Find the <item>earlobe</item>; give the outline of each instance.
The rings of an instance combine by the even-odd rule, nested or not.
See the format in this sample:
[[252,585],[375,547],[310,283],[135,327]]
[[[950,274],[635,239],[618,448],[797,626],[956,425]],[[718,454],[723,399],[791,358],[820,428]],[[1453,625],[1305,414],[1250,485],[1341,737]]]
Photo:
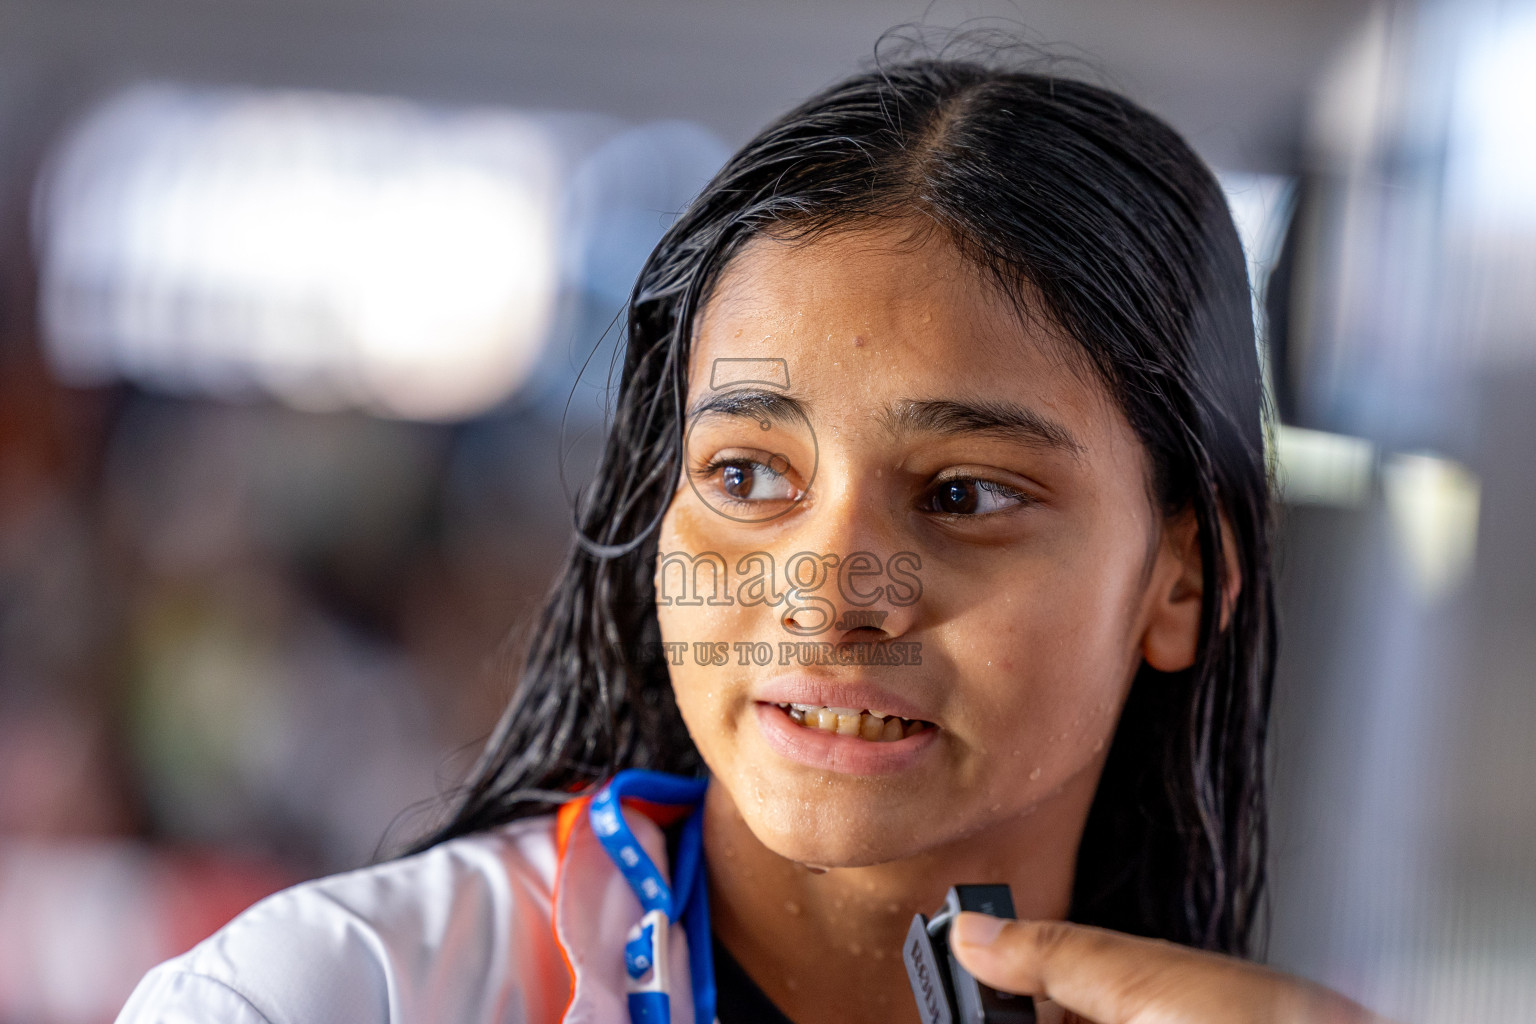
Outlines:
[[[1150,597],[1153,601],[1142,642],[1142,656],[1152,668],[1165,672],[1181,671],[1193,665],[1198,651],[1200,618],[1204,589],[1197,523],[1192,508],[1166,522],[1154,574]],[[1242,584],[1239,558],[1234,534],[1223,512],[1221,524],[1226,586],[1221,614],[1221,629],[1227,628]]]

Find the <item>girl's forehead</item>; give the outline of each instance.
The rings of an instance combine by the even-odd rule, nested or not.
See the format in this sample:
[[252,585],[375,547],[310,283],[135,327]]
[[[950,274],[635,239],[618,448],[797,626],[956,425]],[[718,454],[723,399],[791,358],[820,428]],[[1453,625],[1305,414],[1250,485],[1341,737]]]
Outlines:
[[[708,332],[713,321],[756,321],[792,332],[807,318],[850,327],[917,327],[909,318],[915,312],[943,313],[948,323],[975,331],[1012,312],[1002,294],[950,244],[932,231],[918,235],[895,224],[840,229],[802,240],[760,236],[747,243],[727,264],[703,309],[702,330]],[[930,336],[945,327],[924,321]]]
[[733,368],[780,363],[788,387],[819,405],[835,403],[850,412],[896,395],[926,399],[959,395],[1026,403],[1052,415],[1077,421],[1084,431],[1130,429],[1096,377],[1084,369],[1081,348],[1038,309],[1024,307],[936,230],[918,231],[900,222],[828,232],[810,240],[753,239],[730,261],[702,309],[690,361],[690,393],[695,396],[721,386]]

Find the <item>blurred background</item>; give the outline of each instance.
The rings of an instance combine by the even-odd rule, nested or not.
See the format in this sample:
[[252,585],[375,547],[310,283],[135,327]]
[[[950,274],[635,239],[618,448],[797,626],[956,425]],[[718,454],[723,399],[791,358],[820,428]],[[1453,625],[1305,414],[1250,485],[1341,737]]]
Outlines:
[[1020,0],[1016,2],[591,0],[0,0],[0,1024],[109,1022],[144,969],[189,947],[259,896],[304,878],[363,864],[430,823],[434,798],[463,773],[507,697],[521,634],[570,537],[569,495],[588,477],[601,433],[617,313],[648,248],[727,155],[773,115],[870,58],[879,33],[903,22],[1009,28],[1087,64],[1184,131],[1223,178],[1248,249],[1267,375],[1283,422],[1271,439],[1280,463],[1282,648],[1276,700],[1270,962],[1334,986],[1405,1022],[1536,1021],[1536,172],[1536,0],[1376,3],[1365,0]]

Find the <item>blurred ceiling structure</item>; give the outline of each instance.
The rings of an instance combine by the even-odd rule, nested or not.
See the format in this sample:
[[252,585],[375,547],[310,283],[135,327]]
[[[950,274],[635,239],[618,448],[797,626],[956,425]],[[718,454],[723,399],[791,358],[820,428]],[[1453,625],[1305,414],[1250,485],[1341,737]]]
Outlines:
[[[305,90],[404,99],[444,109],[477,108],[596,115],[622,123],[692,123],[731,147],[804,96],[871,61],[883,32],[918,38],[928,47],[941,46],[955,32],[1004,33],[1132,96],[1172,121],[1218,169],[1243,173],[1292,174],[1301,166],[1315,83],[1370,10],[1369,0],[1233,3],[1216,0],[843,0],[837,4],[779,0],[724,5],[688,0],[50,0],[0,0],[0,353],[32,349],[37,319],[38,171],[67,129],[105,102],[148,83],[210,89]],[[881,53],[899,52],[900,37],[883,42]]]
[[693,0],[139,0],[0,0],[0,134],[11,162],[31,123],[141,77],[390,93],[443,103],[498,103],[590,111],[634,118],[676,117],[696,120],[737,144],[765,120],[868,58],[880,33],[903,23],[1012,29],[1063,54],[1078,54],[1191,136],[1213,162],[1232,169],[1286,171],[1295,163],[1307,94],[1334,50],[1370,7],[1366,0],[1292,0],[1268,3],[1213,0],[1012,0],[841,0],[837,4],[787,0],[724,4]]

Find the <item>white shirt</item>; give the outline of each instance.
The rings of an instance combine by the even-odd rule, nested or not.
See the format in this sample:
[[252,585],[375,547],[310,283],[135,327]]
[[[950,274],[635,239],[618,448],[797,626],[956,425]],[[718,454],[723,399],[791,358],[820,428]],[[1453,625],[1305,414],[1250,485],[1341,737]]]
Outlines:
[[[117,1019],[117,1024],[309,1024],[628,1024],[623,953],[626,931],[641,918],[641,906],[592,833],[585,813],[573,813],[564,845],[558,842],[556,815],[523,819],[488,833],[451,840],[413,856],[301,884],[260,901],[189,952],[156,967],[141,981]],[[669,983],[674,1024],[693,1024],[685,933],[674,923],[668,947],[674,968]],[[668,872],[664,835],[646,816],[626,806],[624,817],[661,871]]]

